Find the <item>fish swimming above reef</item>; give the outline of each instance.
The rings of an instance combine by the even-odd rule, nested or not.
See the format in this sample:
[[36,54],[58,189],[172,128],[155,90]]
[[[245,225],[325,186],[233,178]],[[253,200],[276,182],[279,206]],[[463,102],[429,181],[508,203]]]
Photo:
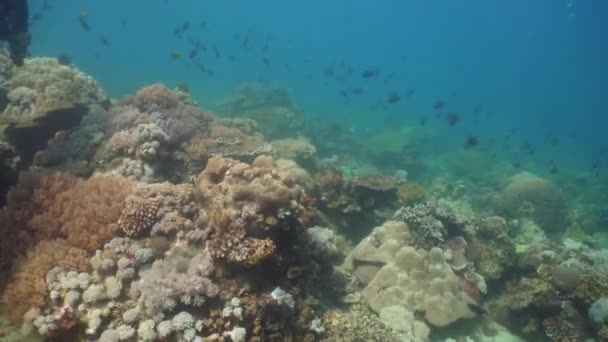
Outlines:
[[381,73],[377,70],[365,70],[361,73],[361,77],[365,79],[369,79],[377,76]]
[[99,38],[101,44],[105,46],[109,46],[109,42],[108,39],[103,36],[101,36],[100,39]]
[[175,51],[170,54],[171,59],[175,60],[179,60],[182,56],[182,53],[178,51]]
[[398,103],[400,100],[401,99],[397,91],[394,91],[394,92],[390,94],[386,100],[387,103],[392,104]]
[[449,126],[453,127],[455,125],[459,122],[460,118],[458,114],[454,112],[452,112],[447,114],[446,114],[445,118],[449,125]]
[[71,60],[69,56],[65,54],[61,53],[57,58],[57,60],[59,64],[68,66],[71,65]]
[[80,12],[78,19],[80,26],[84,31],[89,32],[90,32],[91,28],[88,22],[88,16],[87,12]]
[[435,110],[441,110],[443,109],[445,105],[444,101],[440,100],[438,100],[434,103],[433,108]]
[[473,136],[468,136],[465,141],[464,149],[468,149],[479,145],[479,140],[477,137]]

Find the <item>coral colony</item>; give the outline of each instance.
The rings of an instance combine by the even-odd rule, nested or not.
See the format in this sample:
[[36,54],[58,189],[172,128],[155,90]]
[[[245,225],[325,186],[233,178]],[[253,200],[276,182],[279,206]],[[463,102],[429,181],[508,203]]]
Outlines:
[[[372,147],[361,152],[371,160],[394,159],[399,168],[387,173],[351,163],[338,155],[321,158],[314,143],[296,134],[288,135],[292,127],[313,127],[323,137],[323,129],[298,122],[297,111],[284,91],[248,85],[222,105],[229,114],[222,119],[203,109],[185,92],[154,83],[120,100],[109,100],[94,79],[70,65],[50,58],[30,58],[18,69],[3,52],[0,57],[0,72],[5,80],[6,105],[0,119],[9,132],[0,139],[15,180],[0,214],[0,290],[3,312],[13,325],[21,327],[20,333],[3,326],[7,336],[25,335],[53,340],[128,341],[529,341],[599,341],[608,339],[608,253],[571,239],[555,238],[565,230],[571,208],[555,183],[526,171],[507,178],[487,201],[492,210],[476,213],[462,195],[464,187],[439,179],[426,188],[415,182],[416,161],[407,152],[386,146],[382,137],[369,138]],[[33,130],[48,140],[33,149],[18,138]]]

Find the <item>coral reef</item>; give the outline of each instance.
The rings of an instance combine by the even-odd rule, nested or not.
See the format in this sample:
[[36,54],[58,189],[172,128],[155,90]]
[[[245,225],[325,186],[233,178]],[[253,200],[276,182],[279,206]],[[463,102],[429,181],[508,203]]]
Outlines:
[[6,94],[0,124],[0,173],[14,183],[21,167],[36,166],[20,174],[0,211],[0,291],[2,312],[25,332],[48,340],[143,341],[493,341],[500,340],[567,341],[604,340],[608,339],[608,251],[596,249],[591,221],[602,222],[602,207],[598,205],[593,213],[562,194],[577,190],[574,181],[566,187],[557,175],[550,180],[525,172],[514,175],[497,193],[496,180],[514,169],[501,164],[491,169],[491,178],[468,174],[486,153],[481,148],[454,153],[438,174],[423,173],[428,165],[446,160],[422,157],[435,148],[410,128],[371,129],[306,119],[283,89],[247,84],[219,107],[228,118],[218,118],[200,108],[182,84],[174,91],[159,83],[144,87],[131,96],[110,103],[92,78],[53,59],[31,58],[19,69],[0,51],[0,97]]

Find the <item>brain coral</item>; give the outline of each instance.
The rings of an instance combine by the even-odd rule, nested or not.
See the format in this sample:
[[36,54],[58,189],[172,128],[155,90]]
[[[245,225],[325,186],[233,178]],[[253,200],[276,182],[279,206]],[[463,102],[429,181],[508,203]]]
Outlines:
[[527,172],[522,172],[513,176],[507,185],[503,188],[496,201],[496,212],[507,217],[515,218],[528,216],[543,229],[548,232],[556,232],[563,231],[566,227],[568,223],[568,209],[564,200],[557,187],[547,180]]

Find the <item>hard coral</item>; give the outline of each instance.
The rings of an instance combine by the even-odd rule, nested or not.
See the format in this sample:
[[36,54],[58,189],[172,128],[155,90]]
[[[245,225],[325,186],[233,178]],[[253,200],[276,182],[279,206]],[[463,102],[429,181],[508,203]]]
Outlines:
[[[216,257],[230,260],[245,265],[253,265],[258,264],[274,254],[276,237],[282,233],[280,227],[307,224],[302,220],[307,220],[306,211],[310,211],[304,191],[292,181],[289,175],[280,173],[271,168],[252,167],[238,161],[221,157],[210,158],[208,165],[198,178],[196,186],[199,200],[208,213],[212,237],[208,244],[211,252]],[[261,165],[259,161],[253,164]]]
[[9,81],[10,88],[8,96],[9,100],[8,106],[0,116],[0,122],[22,125],[30,125],[47,113],[61,109],[72,108],[79,106],[87,107],[96,104],[104,104],[107,100],[106,95],[93,78],[70,66],[60,65],[55,58],[32,58],[26,60],[24,66],[16,70]]
[[541,227],[547,232],[559,232],[565,230],[568,220],[568,208],[561,194],[556,186],[547,180],[530,173],[522,172],[513,176],[501,192],[496,201],[496,209],[499,214],[512,218],[530,217]]
[[154,84],[140,89],[132,99],[127,99],[126,102],[131,102],[142,112],[149,112],[171,108],[178,104],[178,98],[174,92],[162,84]]
[[153,200],[140,199],[134,196],[129,196],[126,200],[125,206],[118,221],[118,224],[121,230],[128,236],[136,236],[147,230],[151,229],[151,228],[157,220],[157,213],[159,209],[159,205]]

